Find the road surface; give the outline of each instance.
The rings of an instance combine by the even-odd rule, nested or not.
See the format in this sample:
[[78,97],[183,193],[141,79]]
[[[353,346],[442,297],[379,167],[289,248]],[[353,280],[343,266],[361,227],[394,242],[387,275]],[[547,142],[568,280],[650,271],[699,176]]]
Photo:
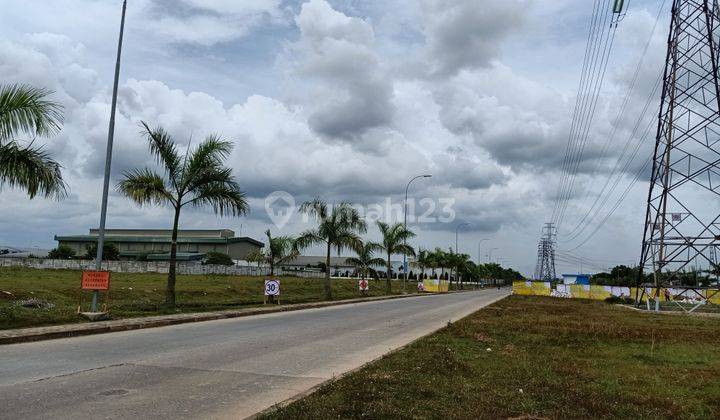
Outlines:
[[294,396],[339,374],[355,368],[413,340],[437,329],[507,295],[509,289],[492,289],[463,293],[407,298],[204,322],[82,337],[0,346],[0,418],[22,419],[28,418],[243,418]]

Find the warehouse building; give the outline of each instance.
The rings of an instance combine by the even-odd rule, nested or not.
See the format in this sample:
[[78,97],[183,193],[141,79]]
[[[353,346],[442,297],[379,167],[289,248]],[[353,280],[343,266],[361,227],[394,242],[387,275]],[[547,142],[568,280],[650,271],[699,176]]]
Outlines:
[[[209,252],[220,252],[228,255],[234,260],[244,260],[250,253],[261,250],[264,246],[263,242],[247,237],[235,237],[235,232],[227,228],[217,230],[179,230],[177,242],[178,260],[200,260]],[[121,259],[135,259],[141,255],[150,260],[167,260],[169,256],[172,234],[172,230],[142,229],[105,229],[105,243],[114,243],[118,248]],[[89,235],[54,236],[59,245],[68,245],[79,255],[85,254],[88,248],[97,243],[98,229],[90,229]]]

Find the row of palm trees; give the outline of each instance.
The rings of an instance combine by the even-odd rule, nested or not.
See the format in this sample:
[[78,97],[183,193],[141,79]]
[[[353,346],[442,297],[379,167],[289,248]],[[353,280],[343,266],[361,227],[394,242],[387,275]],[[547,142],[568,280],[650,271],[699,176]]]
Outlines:
[[[326,299],[332,299],[332,291],[330,273],[330,258],[333,251],[339,254],[345,250],[353,250],[357,256],[348,258],[347,262],[353,265],[364,278],[375,273],[374,267],[385,265],[388,274],[386,282],[387,293],[391,292],[390,274],[392,270],[391,259],[393,255],[401,255],[415,256],[415,250],[405,242],[416,235],[401,223],[389,224],[381,221],[375,222],[382,236],[382,242],[363,241],[361,235],[367,232],[367,223],[350,203],[330,204],[320,199],[315,199],[304,203],[300,207],[300,211],[314,218],[317,224],[315,228],[303,232],[296,237],[288,236],[272,237],[270,230],[266,231],[268,245],[263,253],[249,256],[251,260],[264,263],[270,267],[270,274],[274,276],[275,268],[295,258],[302,250],[312,246],[323,246],[326,256],[324,286],[324,295]],[[379,257],[380,252],[386,256],[386,261]]]

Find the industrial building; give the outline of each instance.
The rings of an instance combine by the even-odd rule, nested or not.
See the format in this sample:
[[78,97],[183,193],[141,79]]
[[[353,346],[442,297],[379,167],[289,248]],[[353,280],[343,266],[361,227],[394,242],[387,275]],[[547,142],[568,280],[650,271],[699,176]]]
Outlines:
[[[234,260],[244,260],[250,253],[261,250],[264,246],[263,242],[247,237],[235,237],[235,232],[227,228],[217,230],[178,230],[177,251],[179,260],[200,260],[209,252],[220,252],[228,255]],[[172,230],[142,229],[105,229],[105,243],[115,244],[118,248],[121,259],[134,259],[141,255],[150,260],[167,260],[169,256],[172,234]],[[87,249],[95,244],[98,238],[98,229],[90,229],[88,235],[54,236],[59,245],[68,245],[79,255],[85,254]]]

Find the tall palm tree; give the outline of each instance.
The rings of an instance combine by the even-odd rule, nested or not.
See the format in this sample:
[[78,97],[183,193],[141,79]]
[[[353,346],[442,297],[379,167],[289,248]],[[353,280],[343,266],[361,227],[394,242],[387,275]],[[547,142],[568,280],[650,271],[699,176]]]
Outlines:
[[314,245],[324,245],[326,249],[326,267],[324,287],[325,299],[330,300],[332,296],[330,274],[330,257],[332,248],[336,249],[339,254],[343,249],[356,247],[361,241],[359,234],[367,232],[367,224],[360,216],[359,212],[348,203],[342,203],[335,205],[330,205],[317,198],[301,204],[300,211],[314,217],[318,224],[317,228],[306,231],[299,236],[295,242],[295,249],[299,250]]
[[231,169],[223,166],[223,162],[229,156],[233,144],[215,135],[210,135],[195,148],[182,155],[178,152],[174,139],[161,127],[152,129],[142,121],[143,133],[147,137],[150,152],[162,167],[164,173],[160,174],[148,168],[126,171],[118,185],[118,190],[123,194],[141,206],[151,204],[171,206],[174,212],[170,253],[170,263],[166,291],[166,305],[172,308],[175,304],[176,260],[178,227],[181,210],[186,204],[194,207],[211,206],[216,214],[237,216],[245,214],[248,210],[248,205],[239,185],[233,176]]
[[363,243],[357,244],[353,249],[357,255],[356,257],[351,257],[346,259],[346,262],[356,268],[356,270],[361,274],[361,279],[365,279],[369,273],[376,277],[375,266],[381,266],[386,263],[382,258],[378,258],[374,255],[376,251],[380,251],[382,249],[379,244],[372,242]]
[[295,239],[290,236],[284,236],[272,237],[269,229],[265,232],[268,239],[268,246],[264,254],[263,258],[270,268],[270,276],[273,276],[275,267],[281,265],[294,259],[299,253],[294,244]]
[[46,197],[60,199],[66,196],[66,186],[62,178],[59,164],[55,161],[40,146],[34,146],[32,140],[25,146],[15,137],[22,134],[33,137],[54,135],[61,128],[61,105],[46,98],[53,93],[47,90],[24,85],[0,85],[0,186],[20,187],[26,191],[31,199],[40,194]]
[[415,251],[411,246],[406,244],[407,240],[415,236],[414,233],[406,228],[403,223],[396,223],[391,225],[381,221],[377,221],[376,223],[383,237],[381,248],[387,255],[387,263],[386,267],[387,271],[386,288],[387,293],[391,293],[391,273],[392,269],[391,260],[391,255],[401,254],[409,256],[415,256]]

